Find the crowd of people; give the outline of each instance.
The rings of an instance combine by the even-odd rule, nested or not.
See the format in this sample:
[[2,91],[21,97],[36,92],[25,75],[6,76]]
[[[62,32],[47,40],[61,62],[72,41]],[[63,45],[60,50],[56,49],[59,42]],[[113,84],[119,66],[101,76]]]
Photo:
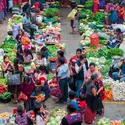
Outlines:
[[[17,55],[15,59],[14,60],[14,64],[10,61],[8,56],[4,56],[2,67],[4,77],[7,77],[7,75],[12,74],[20,74],[20,80],[21,84],[19,85],[8,85],[8,91],[12,93],[14,98],[13,104],[17,104],[19,102],[18,98],[21,93],[22,95],[22,93],[26,95],[28,99],[24,101],[24,105],[25,109],[27,112],[31,110],[37,110],[38,115],[39,114],[41,107],[46,109],[46,105],[45,103],[48,98],[49,98],[50,94],[50,90],[47,77],[49,72],[53,72],[55,74],[54,78],[55,77],[60,88],[62,93],[62,96],[56,102],[56,103],[61,104],[68,104],[67,108],[69,112],[68,116],[64,117],[61,124],[65,125],[66,122],[69,125],[74,123],[75,122],[79,124],[80,125],[82,121],[82,116],[80,115],[86,114],[90,114],[86,116],[89,117],[92,115],[93,118],[88,121],[84,120],[88,123],[92,123],[94,121],[94,117],[98,114],[99,115],[103,115],[103,106],[97,110],[93,108],[92,104],[93,98],[97,98],[101,100],[103,100],[104,88],[102,82],[102,78],[101,74],[98,69],[92,61],[89,65],[85,55],[83,54],[81,49],[77,49],[76,51],[76,55],[72,56],[68,63],[68,61],[67,61],[62,50],[57,51],[57,57],[55,70],[51,71],[48,71],[47,64],[47,59],[45,55],[41,55],[44,53],[40,51],[38,52],[36,57],[33,56],[33,54],[30,49],[22,49],[19,53],[17,48]],[[30,63],[34,62],[38,65],[36,67],[32,67],[30,71],[27,71],[24,66],[26,64],[32,64]],[[68,92],[68,85],[69,79],[74,79],[70,83],[70,87],[72,91]],[[37,98],[41,95],[45,96],[38,103]],[[77,115],[77,117],[75,121],[72,119]],[[36,119],[39,119],[39,116],[37,116]],[[69,75],[68,70],[70,73],[70,78]],[[17,116],[17,119],[21,117]],[[69,121],[67,120],[72,120],[71,119],[74,121]],[[17,121],[18,122],[21,120],[17,120]],[[38,124],[36,125],[40,125],[42,124]],[[39,111],[38,109],[39,106]]]
[[[48,51],[46,46],[42,46],[40,50],[37,50],[35,46],[31,42],[34,38],[33,34],[37,30],[31,25],[34,24],[39,27],[39,22],[36,21],[36,18],[39,13],[40,8],[36,10],[34,14],[31,13],[31,7],[28,1],[23,8],[23,20],[22,18],[23,29],[17,28],[17,33],[14,32],[14,36],[17,43],[17,47],[16,58],[14,59],[14,63],[12,63],[7,55],[3,56],[3,61],[1,67],[2,67],[3,77],[7,77],[11,74],[19,75],[20,85],[8,85],[8,91],[13,94],[13,103],[16,104],[20,101],[19,98],[20,95],[24,95],[28,98],[25,100],[24,98],[24,109],[21,105],[17,109],[18,113],[15,120],[17,124],[22,125],[33,125],[34,120],[36,120],[36,125],[44,125],[48,120],[48,112],[44,109],[46,109],[46,100],[51,96],[50,91],[48,80],[48,74],[53,73],[57,83],[61,91],[61,96],[55,103],[62,105],[67,105],[67,110],[68,114],[61,120],[61,125],[81,125],[83,121],[83,114],[84,116],[84,121],[89,124],[93,123],[96,116],[104,114],[104,107],[102,103],[104,96],[104,89],[102,81],[103,79],[101,74],[99,70],[96,66],[94,62],[89,63],[87,59],[85,54],[82,53],[82,49],[78,48],[75,55],[71,57],[69,61],[65,58],[65,54],[63,50],[58,50],[57,53],[56,65],[54,70],[50,70],[48,67]],[[119,23],[123,24],[124,18],[123,14],[124,10],[123,6],[118,4],[114,5],[108,2],[105,8],[106,13],[111,13],[110,19],[110,23]],[[124,74],[125,74],[124,67],[124,60],[121,66],[120,73],[116,72],[112,75],[114,80],[119,80],[121,81],[125,79]],[[1,0],[0,1],[0,23],[3,23],[3,18],[5,17],[4,10],[4,5]],[[75,20],[71,22],[72,29],[72,33],[75,34],[75,27],[77,27],[79,14],[77,13],[75,16]],[[117,28],[116,32],[117,36],[117,42],[123,42],[123,38],[121,30]],[[29,116],[28,111],[30,111],[33,110],[35,114],[35,119],[31,119]],[[27,64],[31,66],[31,68],[27,70],[25,67]]]

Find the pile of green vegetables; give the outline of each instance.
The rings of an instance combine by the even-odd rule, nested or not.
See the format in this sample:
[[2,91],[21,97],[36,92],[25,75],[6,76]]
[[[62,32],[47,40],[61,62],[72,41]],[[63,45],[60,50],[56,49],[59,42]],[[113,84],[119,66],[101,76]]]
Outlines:
[[54,23],[58,21],[58,17],[56,16],[55,15],[52,19],[51,17],[51,21]]
[[17,24],[21,23],[22,19],[22,16],[18,15],[17,14],[14,18],[13,17],[11,23],[14,24],[12,23],[17,23]]
[[123,125],[125,125],[125,120],[122,121]]
[[55,8],[50,8],[46,10],[45,9],[44,14],[47,18],[48,17],[52,18],[52,17],[56,16],[56,13],[59,13],[59,9]]
[[54,75],[51,73],[49,73],[48,78],[48,80],[51,80],[52,79]]
[[105,78],[107,73],[109,72],[111,64],[112,64],[112,59],[110,59],[106,61],[101,68],[100,71],[103,77]]
[[108,90],[112,90],[112,89],[111,85],[105,84],[104,83],[104,88]]
[[98,12],[95,14],[94,15],[92,18],[93,20],[99,23],[103,22],[105,19],[105,14],[101,12]]
[[56,58],[58,56],[56,55],[58,48],[54,45],[47,45],[48,53],[49,57],[54,58]]
[[85,4],[84,3],[85,8],[89,8],[87,9],[93,8],[93,0],[87,0]]
[[0,84],[7,85],[7,78],[0,78]]
[[10,92],[6,92],[2,94],[1,93],[0,98],[4,99],[8,99],[11,98],[12,94]]
[[16,55],[17,54],[13,51],[16,49],[16,45],[14,40],[11,38],[10,39],[6,39],[3,43],[0,48],[2,48],[4,50],[5,54],[9,56],[10,58],[11,56],[10,61],[14,62],[13,61],[14,59]]
[[80,18],[86,18],[87,14],[89,17],[92,13],[92,11],[87,9],[86,9],[82,8],[84,9],[79,10]]
[[57,0],[55,3],[51,3],[50,6],[50,8],[59,8],[60,6],[59,2]]
[[99,58],[103,56],[107,59],[110,59],[114,56],[118,56],[122,57],[124,53],[124,51],[123,50],[119,48],[115,48],[107,49],[107,47],[103,47],[96,53],[91,52],[87,53],[87,57],[89,58],[90,57],[94,57]]
[[91,52],[87,53],[87,58],[93,57],[97,58],[104,57],[106,58],[106,62],[104,63],[100,70],[103,77],[105,77],[107,72],[109,72],[110,67],[112,63],[112,57],[115,56],[121,56],[119,57],[123,56],[124,52],[124,51],[118,48],[107,49],[106,47],[103,47],[96,53]]

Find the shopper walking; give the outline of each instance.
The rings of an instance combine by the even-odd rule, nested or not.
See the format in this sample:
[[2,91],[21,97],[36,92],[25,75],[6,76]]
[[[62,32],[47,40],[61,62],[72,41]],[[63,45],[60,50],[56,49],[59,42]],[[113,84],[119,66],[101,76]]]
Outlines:
[[62,96],[57,103],[63,103],[67,102],[68,94],[68,64],[66,63],[65,62],[64,58],[59,58],[58,61],[59,67],[57,69],[57,77],[60,88],[62,92]]
[[70,75],[70,79],[72,79],[72,83],[68,85],[70,86],[70,90],[71,89],[74,91],[76,91],[76,74],[75,65],[77,61],[78,60],[79,60],[81,53],[82,55],[82,51],[79,47],[76,51],[76,55],[72,56],[69,61],[69,67]]

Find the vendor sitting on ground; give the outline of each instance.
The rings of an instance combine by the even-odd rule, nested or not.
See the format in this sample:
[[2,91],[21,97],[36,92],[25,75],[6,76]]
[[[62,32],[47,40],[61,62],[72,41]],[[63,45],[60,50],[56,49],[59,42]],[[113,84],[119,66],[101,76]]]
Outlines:
[[[120,82],[121,82],[125,81],[125,56],[123,62],[121,62],[121,66],[120,67],[119,72],[114,72],[112,76],[113,79],[116,80],[120,80]],[[119,62],[119,64],[120,64],[120,63]]]
[[123,41],[123,35],[120,28],[116,29],[116,33],[115,31],[116,37],[111,39],[110,40],[108,44],[108,48],[118,48]]
[[31,41],[29,37],[28,37],[26,32],[25,31],[22,33],[21,42],[23,50],[26,49],[30,49],[35,46],[31,43]]
[[25,15],[22,20],[23,28],[26,32],[30,33],[31,38],[30,36],[31,40],[33,37],[34,32],[36,29],[32,27],[31,18],[30,20],[30,15],[29,14],[25,14]]

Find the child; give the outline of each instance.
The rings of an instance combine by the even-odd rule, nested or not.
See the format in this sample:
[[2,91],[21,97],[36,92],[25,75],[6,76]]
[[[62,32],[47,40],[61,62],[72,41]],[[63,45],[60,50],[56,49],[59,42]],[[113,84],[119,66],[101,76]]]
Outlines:
[[77,111],[78,109],[79,111],[78,104],[78,103],[76,99],[76,95],[74,91],[70,91],[69,94],[69,100],[68,104],[71,104],[75,106]]
[[42,103],[45,99],[45,95],[44,92],[42,92],[40,88],[36,88],[34,92],[31,94],[30,98],[34,99],[33,100],[33,106],[36,107],[39,105],[43,106],[42,105]]
[[80,111],[83,111],[81,112],[85,111],[86,106],[85,97],[82,93],[79,97],[79,98],[78,102]]
[[4,6],[2,2],[2,0],[0,0],[0,24],[3,24],[3,12]]

